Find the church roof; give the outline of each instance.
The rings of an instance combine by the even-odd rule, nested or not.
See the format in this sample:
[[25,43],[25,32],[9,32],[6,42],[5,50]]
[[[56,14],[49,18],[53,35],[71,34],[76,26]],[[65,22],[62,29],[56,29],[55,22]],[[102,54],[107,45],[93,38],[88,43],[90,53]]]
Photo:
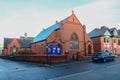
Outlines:
[[52,32],[60,28],[60,22],[65,23],[66,22],[68,17],[59,22],[53,25],[42,31],[34,38],[33,43],[45,40],[49,37]]
[[60,25],[61,27],[60,23],[62,22],[63,23],[70,22],[82,25],[77,18],[74,13],[74,11],[72,11],[72,15],[64,19],[59,22],[58,22],[55,24],[42,31],[34,38],[33,43],[34,43],[46,40],[51,34],[52,32],[58,29],[60,29]]

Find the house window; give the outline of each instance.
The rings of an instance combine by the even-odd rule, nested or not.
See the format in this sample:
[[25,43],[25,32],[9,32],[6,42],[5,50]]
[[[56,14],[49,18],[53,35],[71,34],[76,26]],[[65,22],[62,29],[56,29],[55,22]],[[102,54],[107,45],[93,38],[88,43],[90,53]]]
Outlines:
[[104,51],[106,51],[110,52],[110,48],[105,48]]
[[109,37],[104,37],[104,43],[109,43]]
[[44,44],[41,44],[41,50],[43,54],[44,52]]
[[116,38],[113,38],[113,43],[116,43]]
[[78,42],[77,35],[74,33],[71,37],[70,45],[70,49],[74,50],[78,49]]
[[114,54],[117,55],[117,48],[114,48]]
[[120,40],[118,40],[118,45],[120,45]]
[[37,44],[37,49],[39,49],[39,44]]

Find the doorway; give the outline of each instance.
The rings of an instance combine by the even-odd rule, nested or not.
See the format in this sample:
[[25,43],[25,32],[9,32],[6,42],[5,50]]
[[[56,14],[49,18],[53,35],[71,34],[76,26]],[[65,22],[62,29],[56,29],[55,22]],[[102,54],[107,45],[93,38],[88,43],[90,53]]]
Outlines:
[[92,48],[90,44],[88,47],[88,56],[91,56],[92,54]]

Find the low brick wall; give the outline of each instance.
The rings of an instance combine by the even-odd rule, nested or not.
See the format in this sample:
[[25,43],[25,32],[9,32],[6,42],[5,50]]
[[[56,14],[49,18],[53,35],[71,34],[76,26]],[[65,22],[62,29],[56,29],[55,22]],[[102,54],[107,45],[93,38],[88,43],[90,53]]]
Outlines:
[[92,56],[85,56],[81,54],[78,54],[77,58],[78,57],[77,59],[80,60],[88,60],[92,58]]
[[[47,56],[43,55],[17,55],[13,57],[7,56],[1,56],[1,58],[6,59],[8,59],[18,61],[27,61],[31,62],[44,63],[42,64],[46,63],[50,63],[48,64],[55,63],[66,62],[70,62],[71,61],[70,58],[69,54],[64,54],[66,55],[51,55]],[[77,55],[77,59],[75,59],[79,61],[80,60],[84,60],[91,59],[91,56],[85,56],[79,53]]]
[[14,55],[13,60],[22,61],[28,61],[33,62],[46,63],[56,63],[63,62],[67,62],[67,56],[65,55],[60,55],[46,56],[32,55],[18,55],[16,56],[15,57]]

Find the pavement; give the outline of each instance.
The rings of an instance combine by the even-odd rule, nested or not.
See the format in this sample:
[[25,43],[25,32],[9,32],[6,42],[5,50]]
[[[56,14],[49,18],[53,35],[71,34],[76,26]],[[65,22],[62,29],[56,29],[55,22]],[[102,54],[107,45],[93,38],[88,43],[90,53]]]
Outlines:
[[[57,78],[47,79],[50,80],[89,80],[87,79],[92,80],[120,80],[120,76],[119,75],[120,71],[119,67],[120,69],[120,62],[118,62],[118,63],[114,65],[106,66],[104,68],[92,69],[85,71],[81,72],[68,75],[64,76],[56,77]],[[118,56],[115,58],[119,60],[120,57]]]
[[108,80],[106,79],[113,80],[120,80],[120,75],[119,77],[120,69],[120,57],[117,57],[115,61],[103,63],[94,63],[90,60],[78,61],[74,61],[66,63],[50,64],[51,65],[45,64],[34,63],[28,62],[21,62],[13,61],[2,59],[0,59],[0,80],[89,80]]
[[55,78],[49,79],[47,80],[89,80],[87,79],[92,80],[120,80],[119,73],[120,73],[119,66],[120,68],[120,64],[116,64],[118,65],[109,66],[102,69],[95,70],[91,70],[78,73],[68,75]]

